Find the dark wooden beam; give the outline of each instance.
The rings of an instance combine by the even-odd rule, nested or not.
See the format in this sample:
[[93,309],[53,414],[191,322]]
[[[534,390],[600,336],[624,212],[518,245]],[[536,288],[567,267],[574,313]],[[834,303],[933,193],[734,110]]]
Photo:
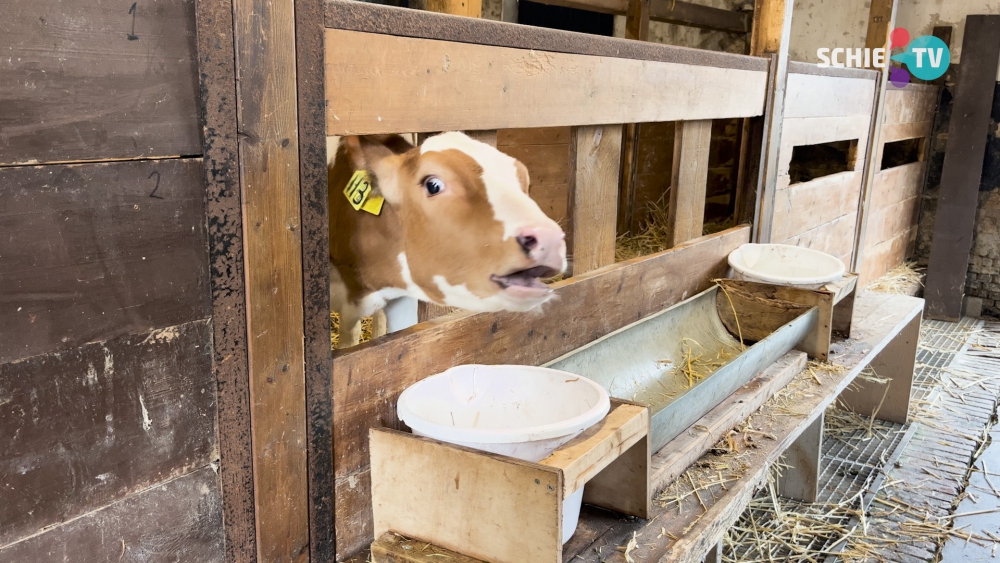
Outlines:
[[657,21],[705,29],[735,33],[748,33],[751,28],[752,13],[732,11],[700,5],[688,2],[667,0],[652,0],[650,8],[650,19]]
[[925,293],[929,318],[957,321],[960,317],[978,202],[978,195],[1000,53],[1000,15],[971,15],[967,17],[958,84],[956,88],[941,181],[931,249]]

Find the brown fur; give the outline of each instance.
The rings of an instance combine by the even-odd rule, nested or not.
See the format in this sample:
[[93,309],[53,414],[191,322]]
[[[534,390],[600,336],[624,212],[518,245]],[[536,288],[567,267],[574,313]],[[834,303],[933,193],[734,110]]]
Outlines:
[[[475,160],[459,150],[436,151],[423,154],[396,135],[389,142],[383,138],[374,143],[362,138],[356,147],[342,140],[334,165],[329,168],[329,203],[331,260],[347,286],[349,299],[355,303],[368,294],[387,287],[405,288],[398,261],[399,254],[405,251],[413,280],[435,302],[442,304],[443,296],[432,278],[442,274],[450,285],[464,284],[476,296],[488,297],[499,290],[490,277],[530,267],[532,263],[513,238],[503,241],[503,225],[494,218],[481,177],[482,172]],[[385,157],[398,166],[399,192],[384,190],[377,183],[376,170],[369,168],[378,189],[387,199],[380,216],[352,209],[342,191],[359,164]],[[421,182],[427,175],[434,175],[446,182],[446,191],[429,198]],[[518,177],[527,192],[527,170],[518,162]]]

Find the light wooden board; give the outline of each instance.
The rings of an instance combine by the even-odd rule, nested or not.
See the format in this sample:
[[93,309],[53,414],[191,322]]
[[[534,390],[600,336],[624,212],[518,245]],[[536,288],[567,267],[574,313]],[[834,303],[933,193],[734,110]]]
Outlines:
[[569,190],[569,212],[572,231],[568,237],[568,251],[572,258],[572,275],[579,275],[613,263],[615,259],[615,246],[618,194],[618,183],[621,159],[622,127],[614,125],[600,126],[574,127],[571,135],[569,166],[571,172]]
[[[612,265],[553,285],[559,298],[547,305],[543,316],[508,313],[484,314],[454,313],[387,336],[381,340],[334,353],[334,431],[338,557],[352,554],[373,540],[368,485],[368,430],[374,426],[401,427],[395,415],[395,403],[402,390],[417,381],[454,365],[469,363],[513,363],[539,365],[695,294],[709,285],[708,280],[726,274],[728,253],[749,240],[749,227],[742,226],[715,235],[704,237],[658,254]],[[596,300],[602,300],[602,308],[592,307]],[[434,348],[434,355],[417,352]]]
[[[746,185],[755,187],[753,222],[756,228],[753,241],[759,243],[770,243],[775,192],[780,174],[778,169],[785,114],[788,75],[790,35],[794,2],[783,0],[756,0],[755,5],[752,31],[750,37],[750,53],[757,56],[770,55],[771,61],[767,87],[769,91],[765,116],[759,128],[763,133],[759,165],[749,164],[746,170],[753,170],[759,179],[748,178]],[[750,132],[751,128],[748,122],[743,131]]]
[[[372,469],[373,477],[372,497],[375,537],[391,531],[410,537],[434,541],[435,545],[474,557],[502,563],[517,563],[529,561],[561,563],[562,472],[557,469],[387,430],[373,430],[371,434]],[[497,482],[510,483],[508,487],[496,488]]]
[[784,466],[780,475],[777,479],[777,491],[780,496],[807,502],[816,502],[819,491],[819,480],[821,469],[822,447],[824,424],[824,413],[820,413],[818,417],[805,429],[783,454],[780,464]]
[[876,81],[872,80],[791,73],[788,76],[788,90],[786,96],[786,118],[805,117],[835,117],[857,115],[870,116],[873,108]]
[[[765,92],[766,72],[496,47],[332,29],[326,29],[327,123],[329,135],[580,125],[752,116],[762,114]],[[660,94],[671,91],[669,101]]]
[[904,89],[896,88],[892,86],[887,87],[885,95],[885,106],[883,112],[883,124],[912,123],[932,121],[936,112],[940,91],[939,87],[919,84],[908,84]]
[[[855,385],[844,390],[839,399],[840,404],[860,415],[905,425],[908,417],[915,363],[922,315],[917,315],[906,324],[896,339],[883,348],[869,366],[875,374],[874,378],[860,379]],[[880,380],[888,380],[884,384]]]
[[482,0],[426,0],[426,10],[435,12],[467,17],[480,18],[482,11]]
[[609,465],[619,453],[626,451],[647,435],[649,426],[648,411],[645,407],[623,403],[615,405],[606,417],[560,448],[550,456],[540,461],[541,465],[562,469],[564,482],[564,497],[571,495]]
[[791,158],[791,150],[793,146],[827,143],[837,141],[858,139],[860,154],[864,154],[864,149],[867,145],[867,136],[870,125],[870,116],[866,115],[854,116],[787,118],[783,124],[784,129],[782,137],[782,158],[779,170],[783,174],[787,173],[787,168]]
[[[925,138],[929,136],[934,122],[928,119],[927,121],[900,123],[883,124],[880,142],[884,145],[886,143],[915,138]],[[876,162],[880,162],[880,157]]]
[[238,83],[241,180],[244,228],[251,425],[258,559],[262,561],[302,562],[309,559],[307,440],[305,398],[302,249],[299,171],[294,6],[291,2],[266,3],[262,0],[233,0]]
[[[874,92],[871,126],[868,135],[867,154],[859,152],[863,156],[865,174],[862,186],[861,202],[858,208],[857,226],[855,234],[855,242],[850,265],[851,271],[862,271],[870,211],[870,203],[876,175],[881,163],[883,144],[881,137],[882,129],[881,125],[885,120],[885,113],[890,69],[888,65],[878,71]],[[898,0],[874,0],[869,7],[869,19],[865,44],[868,49],[885,48],[889,45],[890,32],[895,26],[898,4]]]
[[852,255],[857,216],[857,212],[854,212],[791,237],[785,242],[789,244],[808,247],[830,254],[843,260],[847,258],[845,264],[849,264]]
[[668,230],[670,247],[702,235],[703,228],[708,171],[709,150],[711,142],[712,120],[678,122],[675,126],[675,136],[671,187],[669,201]]
[[861,189],[860,183],[864,174],[860,171],[849,171],[823,177],[807,182],[792,185],[786,189],[778,190],[775,200],[772,240],[777,243],[783,241],[852,213],[856,212]]

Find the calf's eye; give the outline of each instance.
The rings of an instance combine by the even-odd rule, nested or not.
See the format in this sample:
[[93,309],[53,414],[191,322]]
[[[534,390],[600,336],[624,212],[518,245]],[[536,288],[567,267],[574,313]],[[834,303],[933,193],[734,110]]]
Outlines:
[[444,182],[440,179],[433,176],[429,176],[423,180],[423,184],[429,196],[433,196],[439,194],[444,190],[445,186]]

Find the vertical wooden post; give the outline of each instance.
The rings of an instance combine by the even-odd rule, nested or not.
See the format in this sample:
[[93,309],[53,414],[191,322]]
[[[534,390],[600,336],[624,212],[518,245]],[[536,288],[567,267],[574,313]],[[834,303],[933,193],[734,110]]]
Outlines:
[[778,494],[785,497],[808,502],[816,502],[818,495],[818,482],[822,452],[822,442],[824,422],[824,415],[821,413],[784,453],[783,462],[786,466],[778,482]]
[[974,231],[975,220],[992,103],[992,93],[996,87],[997,62],[1000,57],[1000,15],[969,15],[966,20],[959,81],[956,87],[943,169],[929,262],[925,293],[928,317],[956,322],[960,318]]
[[[634,213],[635,183],[638,155],[638,148],[640,124],[630,123],[624,125],[622,154],[620,167],[619,194],[619,213],[617,219],[617,234],[624,234],[630,230]],[[630,39],[644,41],[648,40],[650,7],[650,0],[629,0],[627,8],[625,38]]]
[[295,28],[293,0],[234,0],[235,47],[236,51],[240,166],[242,184],[248,326],[251,428],[258,560],[270,562],[301,562],[309,560],[309,518],[303,334],[303,302]]
[[702,235],[707,187],[709,150],[711,140],[712,120],[679,121],[675,125],[675,135],[671,185],[668,212],[668,230],[670,246],[674,246]]
[[613,263],[615,250],[617,206],[617,192],[622,140],[622,127],[614,125],[573,127],[570,142],[570,171],[569,204],[572,229],[569,235],[572,258],[571,275],[578,275]]
[[482,10],[482,0],[426,0],[426,10],[436,12],[463,16],[467,17],[480,18]]
[[851,271],[861,272],[863,261],[863,254],[869,214],[869,210],[875,178],[881,166],[881,152],[880,140],[889,72],[889,36],[894,24],[898,4],[898,0],[872,0],[870,10],[866,41],[866,49],[886,48],[886,66],[882,70],[877,82],[872,118],[870,126],[861,197],[859,203],[854,248],[851,264]]
[[518,23],[518,0],[502,0],[501,13],[501,21],[509,23]]
[[233,0],[200,0],[196,5],[199,68],[204,116],[206,194],[208,217],[208,235],[212,291],[213,368],[217,380],[219,480],[222,490],[226,556],[227,563],[255,561],[257,551],[253,479],[253,465],[248,370],[243,224],[240,187],[233,11]]
[[760,56],[772,54],[777,58],[770,77],[772,94],[770,100],[770,107],[766,108],[767,121],[764,125],[766,136],[762,143],[760,172],[759,203],[755,212],[755,242],[770,243],[778,172],[778,160],[781,141],[787,73],[789,41],[794,0],[756,0],[751,39],[751,55]]

